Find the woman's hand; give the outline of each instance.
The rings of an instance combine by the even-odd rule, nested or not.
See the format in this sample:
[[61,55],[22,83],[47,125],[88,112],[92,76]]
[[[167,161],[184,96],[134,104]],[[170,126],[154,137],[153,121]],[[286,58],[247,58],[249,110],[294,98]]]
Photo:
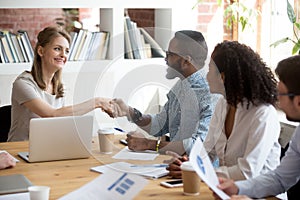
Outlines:
[[106,98],[97,97],[95,103],[95,108],[101,108],[102,110],[103,111],[107,113],[110,117],[114,117],[114,114],[112,113],[116,112],[114,110],[113,104],[111,104],[112,99]]
[[166,168],[169,172],[169,174],[167,174],[173,178],[182,178],[182,174],[181,169],[180,167],[182,163],[189,160],[187,156],[186,155],[182,156],[181,156],[174,152],[170,151],[166,151],[166,154],[171,156],[173,157],[169,160],[165,160],[164,163],[166,163],[170,165]]

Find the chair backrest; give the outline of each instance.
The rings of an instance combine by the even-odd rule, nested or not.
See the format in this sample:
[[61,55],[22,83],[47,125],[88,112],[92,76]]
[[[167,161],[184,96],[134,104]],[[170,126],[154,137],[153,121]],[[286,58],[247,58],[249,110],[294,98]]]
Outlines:
[[289,146],[289,143],[294,132],[296,128],[296,126],[294,125],[283,122],[280,122],[281,128],[279,139],[280,140],[278,140],[281,146],[281,159],[285,154],[285,153]]
[[10,131],[11,119],[11,105],[8,105],[0,107],[0,142],[6,142],[8,137],[9,129]]

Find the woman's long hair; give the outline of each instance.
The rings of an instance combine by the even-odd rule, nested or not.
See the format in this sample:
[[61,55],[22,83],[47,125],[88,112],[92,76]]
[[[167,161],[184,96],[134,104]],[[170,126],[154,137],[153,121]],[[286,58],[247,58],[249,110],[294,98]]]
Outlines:
[[217,67],[220,73],[224,73],[225,77],[224,83],[226,95],[227,103],[235,107],[236,107],[238,103],[242,103],[246,100],[248,107],[250,103],[257,105],[264,103],[268,103],[275,106],[277,99],[277,81],[275,77],[270,68],[268,68],[259,55],[256,53],[249,47],[236,41],[224,41],[216,46],[211,56]]
[[[38,47],[40,46],[44,47],[49,43],[55,39],[57,37],[62,36],[68,40],[69,44],[70,44],[71,39],[68,33],[60,27],[47,27],[44,29],[39,33],[37,38],[38,40],[34,50],[34,58],[31,73],[34,79],[38,85],[42,90],[46,90],[46,84],[43,79],[43,74],[42,69],[41,58],[39,54],[38,53]],[[63,97],[64,95],[64,88],[62,82],[62,68],[55,73],[55,74],[52,80],[53,87],[53,91],[56,96],[56,98]]]

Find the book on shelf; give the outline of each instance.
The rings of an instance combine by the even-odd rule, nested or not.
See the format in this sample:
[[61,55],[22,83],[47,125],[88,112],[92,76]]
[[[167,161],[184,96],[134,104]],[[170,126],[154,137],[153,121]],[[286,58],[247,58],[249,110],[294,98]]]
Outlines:
[[24,45],[22,41],[21,35],[20,34],[16,34],[17,41],[20,47],[20,49],[24,58],[24,62],[30,62],[30,61],[27,55]]
[[124,57],[130,59],[139,59],[157,57],[165,57],[165,53],[160,46],[144,28],[137,27],[137,25],[135,22],[131,21],[129,16],[125,16],[124,29],[124,38],[125,52]]
[[138,44],[137,40],[136,35],[133,24],[130,18],[131,17],[125,16],[125,21],[127,28],[130,42],[131,46],[131,50],[133,54],[133,58],[136,59],[141,59],[140,53],[138,48]]
[[130,40],[127,26],[126,22],[126,18],[124,18],[124,45],[125,55],[124,53],[125,58],[130,59],[134,59],[132,49]]
[[81,53],[84,43],[86,39],[87,34],[87,30],[81,29],[79,32],[79,34],[77,40],[78,44],[77,44],[75,49],[74,47],[75,54],[73,59],[74,61],[78,61],[80,53]]
[[105,32],[105,39],[103,48],[101,56],[101,59],[105,59],[107,58],[107,54],[109,46],[110,38],[110,34],[109,32]]
[[5,51],[4,48],[1,37],[0,35],[0,62],[3,63],[9,63],[9,61]]
[[91,38],[87,48],[86,54],[84,59],[87,60],[91,60],[92,56],[92,52],[93,53],[95,49],[95,45],[97,34],[99,32],[91,32]]
[[91,42],[92,36],[93,35],[92,32],[88,31],[86,31],[85,38],[83,42],[81,50],[79,54],[78,59],[79,61],[86,60],[86,58],[88,50],[89,47]]
[[16,32],[20,35],[22,43],[26,53],[27,59],[28,59],[30,63],[31,62],[33,61],[34,54],[32,46],[30,42],[30,41],[27,31],[23,30],[19,30]]
[[151,53],[152,57],[165,57],[165,53],[163,49],[160,46],[152,37],[144,28],[139,28],[141,32],[144,37],[146,43],[150,44],[151,48]]
[[0,37],[1,43],[3,47],[3,57],[4,57],[8,58],[6,59],[3,58],[2,62],[3,64],[3,61],[7,61],[7,63],[13,63],[14,61],[14,59],[9,45],[6,37],[3,32],[0,31]]
[[18,63],[19,61],[18,55],[17,54],[13,43],[11,37],[11,33],[7,30],[2,30],[1,32],[2,34],[5,38],[6,42],[4,47],[7,54],[9,58],[11,64],[12,63]]
[[78,36],[78,33],[76,32],[72,32],[70,33],[71,39],[71,41],[69,55],[68,60],[71,60],[71,58],[74,52],[74,46]]
[[15,48],[16,54],[19,60],[19,62],[25,62],[24,56],[22,50],[21,51],[21,46],[19,44],[17,37],[17,35],[13,33],[10,33],[11,38],[13,45]]
[[0,30],[1,51],[0,55],[1,61],[1,63],[11,63],[28,62],[32,62],[33,60],[33,51],[27,32],[23,30],[19,30],[15,33],[6,30],[2,30],[1,32]]
[[69,60],[75,61],[80,60],[97,60],[106,59],[109,43],[110,34],[109,32],[101,31],[92,32],[90,31],[81,29],[78,33],[76,37],[75,33],[71,44]]

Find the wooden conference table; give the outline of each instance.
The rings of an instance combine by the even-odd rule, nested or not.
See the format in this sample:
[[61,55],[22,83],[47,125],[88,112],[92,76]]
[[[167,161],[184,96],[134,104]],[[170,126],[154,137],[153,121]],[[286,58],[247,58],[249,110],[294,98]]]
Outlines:
[[[50,186],[50,199],[56,199],[79,188],[100,175],[100,174],[89,170],[90,168],[104,164],[108,164],[114,162],[124,161],[115,159],[111,157],[125,147],[119,143],[119,139],[122,135],[118,135],[114,143],[115,145],[114,152],[111,154],[101,154],[99,150],[98,138],[94,136],[93,141],[92,156],[87,159],[82,159],[46,162],[34,163],[28,163],[17,156],[18,152],[28,151],[28,142],[14,142],[0,143],[0,149],[5,150],[20,160],[14,168],[5,169],[0,171],[0,175],[19,174],[23,174],[35,185],[43,185]],[[159,185],[161,181],[166,180],[167,176],[156,180],[149,180],[148,184],[144,188],[134,199],[153,199],[157,200],[158,198],[169,199],[198,199],[201,195],[201,199],[206,200],[213,199],[212,193],[207,186],[203,183],[201,187],[200,196],[188,196],[182,195],[182,188],[165,188]],[[128,162],[135,164],[144,164],[161,163],[163,160],[171,158],[169,156],[159,155],[156,159],[152,161],[125,160]]]
[[[0,170],[0,175],[21,174],[25,175],[34,185],[43,185],[50,186],[50,199],[56,199],[77,189],[100,175],[100,174],[89,170],[90,168],[99,165],[122,161],[111,157],[125,147],[119,144],[119,138],[124,136],[118,136],[114,142],[115,146],[114,151],[112,154],[105,155],[100,153],[99,149],[98,138],[96,137],[93,138],[93,145],[92,156],[87,159],[82,159],[33,163],[28,163],[24,161],[17,156],[18,152],[28,151],[28,142],[14,142],[0,143],[0,149],[5,150],[20,160],[15,167],[3,170]],[[168,176],[154,180],[149,180],[148,184],[143,189],[135,198],[137,200],[151,199],[155,200],[159,199],[174,199],[178,200],[183,199],[194,199],[209,200],[214,199],[211,192],[205,183],[201,183],[200,190],[200,195],[194,196],[185,196],[182,192],[183,188],[167,188],[160,186],[160,182],[168,179]],[[135,164],[145,164],[160,163],[164,160],[169,158],[169,156],[160,155],[153,161],[147,161],[125,160],[128,162]]]

